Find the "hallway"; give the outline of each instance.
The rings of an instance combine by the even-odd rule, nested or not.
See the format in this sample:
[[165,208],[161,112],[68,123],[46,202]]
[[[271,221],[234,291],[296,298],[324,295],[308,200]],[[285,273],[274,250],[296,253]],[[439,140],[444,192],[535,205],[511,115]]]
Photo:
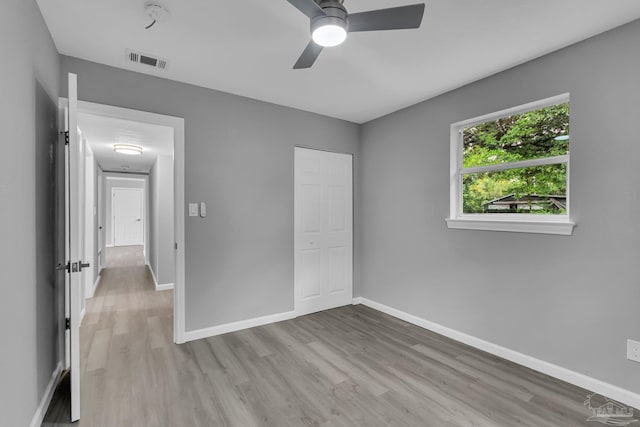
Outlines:
[[[141,245],[107,248],[107,264],[94,297],[87,300],[86,313],[80,329],[81,357],[81,408],[82,418],[78,426],[159,425],[149,422],[156,410],[149,408],[162,402],[162,390],[154,381],[158,374],[166,370],[165,358],[172,358],[171,352],[179,348],[173,345],[173,290],[155,292],[152,276],[146,266]],[[68,397],[62,392],[66,378],[54,397],[43,426],[58,426],[69,425]]]

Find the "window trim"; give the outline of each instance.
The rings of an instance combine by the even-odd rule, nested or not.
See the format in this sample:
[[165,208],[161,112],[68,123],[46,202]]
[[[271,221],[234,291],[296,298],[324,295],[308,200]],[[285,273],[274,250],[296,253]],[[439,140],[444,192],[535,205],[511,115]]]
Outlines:
[[[451,124],[450,129],[450,216],[446,220],[447,228],[552,234],[571,235],[575,226],[570,215],[570,154],[558,156],[467,168],[463,168],[463,129],[502,117],[523,113],[551,106],[570,102],[569,92],[559,95],[491,113]],[[464,174],[507,170],[522,167],[529,167],[555,164],[566,163],[567,167],[567,203],[566,214],[558,215],[480,213],[468,214],[462,213],[462,178]]]

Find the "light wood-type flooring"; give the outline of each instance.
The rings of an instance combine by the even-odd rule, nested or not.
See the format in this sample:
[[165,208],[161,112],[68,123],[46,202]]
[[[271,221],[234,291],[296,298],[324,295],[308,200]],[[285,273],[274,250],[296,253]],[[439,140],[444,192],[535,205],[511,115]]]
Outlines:
[[[291,320],[178,345],[172,343],[172,291],[156,292],[138,247],[112,252],[95,297],[87,302],[87,313],[81,328],[81,421],[75,425],[84,427],[177,426],[436,426],[585,426],[588,415],[583,403],[589,392],[458,343],[363,306],[348,306],[304,316]],[[69,426],[69,383],[66,376],[61,381],[45,419],[44,426]]]

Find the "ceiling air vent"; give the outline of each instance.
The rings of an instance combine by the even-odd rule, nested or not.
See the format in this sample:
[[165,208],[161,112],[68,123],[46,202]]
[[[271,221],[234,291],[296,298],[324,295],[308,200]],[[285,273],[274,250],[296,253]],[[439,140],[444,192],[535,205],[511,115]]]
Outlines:
[[168,61],[154,56],[137,52],[131,50],[127,50],[127,60],[130,62],[141,64],[159,69],[166,69],[168,66]]

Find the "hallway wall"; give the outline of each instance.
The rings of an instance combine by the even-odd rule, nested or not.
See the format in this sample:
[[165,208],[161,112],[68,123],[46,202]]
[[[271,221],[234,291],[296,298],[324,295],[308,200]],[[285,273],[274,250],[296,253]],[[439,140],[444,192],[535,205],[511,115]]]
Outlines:
[[0,375],[3,385],[0,389],[1,423],[8,426],[28,426],[50,381],[60,358],[58,336],[63,324],[57,313],[63,300],[59,298],[56,279],[64,276],[54,274],[57,257],[54,237],[60,230],[56,217],[56,195],[55,191],[56,161],[60,159],[57,126],[57,100],[59,93],[60,59],[35,0],[7,0],[2,2],[0,17],[0,51],[3,55],[1,85],[0,122],[3,132],[2,145],[3,153],[0,157],[0,242],[0,268],[1,274],[0,323],[4,326],[3,349],[0,353]]
[[160,154],[149,174],[149,198],[150,216],[149,251],[149,263],[155,275],[158,285],[168,285],[174,283],[175,275],[175,254],[174,245],[175,241],[174,218],[174,180],[173,157]]

